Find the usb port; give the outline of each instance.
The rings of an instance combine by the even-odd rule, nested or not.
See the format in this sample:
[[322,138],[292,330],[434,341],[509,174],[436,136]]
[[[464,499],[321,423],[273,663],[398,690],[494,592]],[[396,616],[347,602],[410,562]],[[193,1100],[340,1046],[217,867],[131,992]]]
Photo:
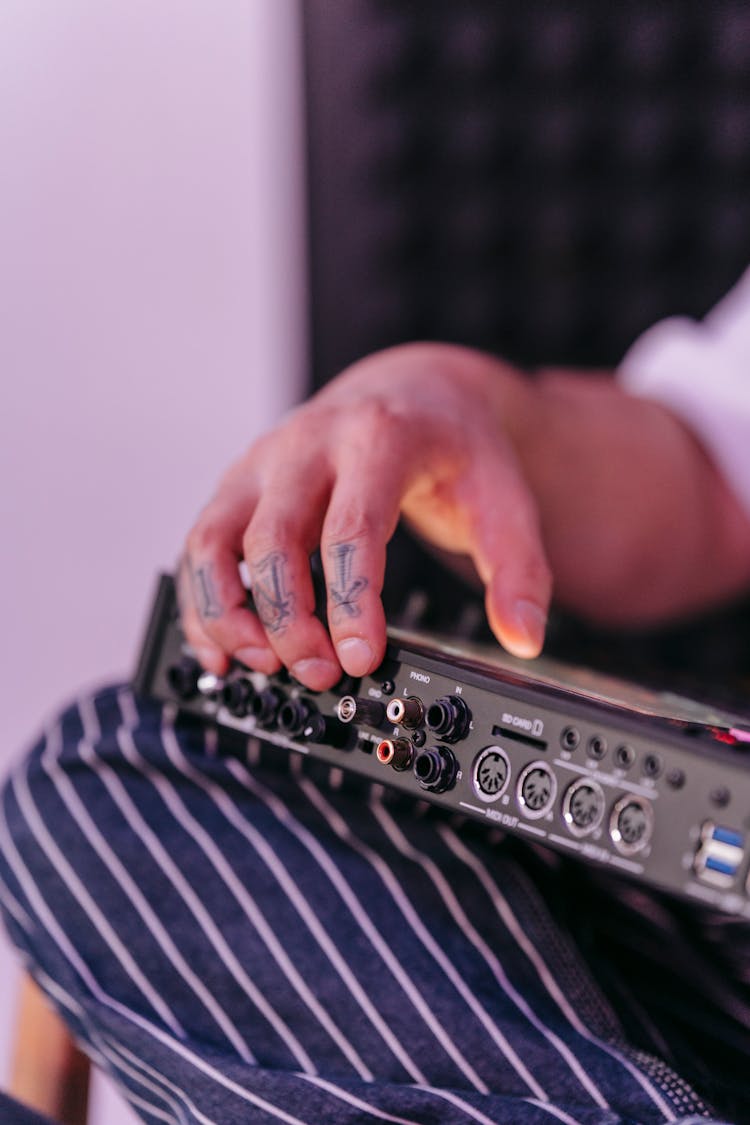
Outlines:
[[693,867],[695,875],[704,882],[710,883],[718,887],[729,888],[734,882],[744,857],[744,836],[739,831],[707,821],[702,826],[700,843],[696,853]]
[[729,862],[716,856],[708,855],[705,860],[705,870],[711,871],[726,875],[731,877],[735,876],[739,865],[739,861],[735,863]]
[[737,848],[742,849],[744,845],[744,837],[742,833],[723,826],[714,826],[710,834],[709,838],[720,843],[726,844]]

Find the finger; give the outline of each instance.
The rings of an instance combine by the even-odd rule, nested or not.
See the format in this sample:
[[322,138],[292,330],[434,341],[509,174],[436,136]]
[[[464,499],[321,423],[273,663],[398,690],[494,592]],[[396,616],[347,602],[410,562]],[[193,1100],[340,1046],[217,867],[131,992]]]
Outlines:
[[408,467],[406,460],[387,456],[387,450],[378,447],[369,457],[367,448],[345,450],[339,458],[337,483],[331,498],[321,537],[321,552],[326,581],[329,630],[341,665],[348,674],[359,677],[374,671],[384,658],[386,640],[386,622],[381,598],[386,562],[386,548],[397,524],[402,496],[405,490]]
[[228,659],[223,650],[211,640],[202,628],[195,606],[187,561],[183,555],[178,566],[176,577],[176,590],[181,622],[185,636],[198,661],[204,669],[218,675],[222,675],[227,671]]
[[227,656],[232,655],[249,666],[267,673],[277,671],[280,663],[268,643],[264,630],[256,615],[247,607],[247,592],[240,577],[238,561],[241,556],[242,533],[252,513],[254,497],[249,493],[241,496],[231,491],[211,502],[202,514],[188,537],[185,555],[190,611],[186,624],[187,637],[192,641],[191,632],[195,630],[195,644],[202,642],[207,638],[210,646]]
[[543,646],[552,587],[552,578],[543,543],[536,503],[509,448],[485,450],[478,449],[465,485],[468,504],[473,516],[474,546],[471,553],[486,588],[486,608],[490,625],[498,639],[511,653],[524,658],[538,656]]
[[315,615],[315,598],[310,567],[310,555],[317,545],[328,495],[327,475],[320,473],[305,480],[290,473],[277,478],[273,485],[266,489],[244,536],[243,547],[250,576],[255,607],[264,629],[267,642],[281,661],[297,679],[313,690],[324,690],[333,686],[341,676],[341,669],[326,629]]

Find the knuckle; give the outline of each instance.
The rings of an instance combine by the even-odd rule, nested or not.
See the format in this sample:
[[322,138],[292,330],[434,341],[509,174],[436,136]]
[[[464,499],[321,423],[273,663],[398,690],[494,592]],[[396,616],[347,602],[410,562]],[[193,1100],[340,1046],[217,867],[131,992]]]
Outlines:
[[328,514],[324,535],[326,549],[330,549],[342,543],[356,543],[367,544],[371,542],[378,536],[380,529],[376,520],[371,512],[362,507],[361,503],[352,500]]
[[225,537],[222,527],[218,522],[209,517],[203,517],[197,522],[188,534],[186,543],[188,556],[194,558],[201,558],[214,555],[219,552],[224,543]]
[[243,549],[245,557],[251,567],[264,559],[274,552],[287,548],[297,537],[294,521],[288,516],[270,514],[252,519],[243,537]]
[[385,399],[379,396],[369,396],[356,406],[353,412],[353,419],[357,432],[370,442],[382,441],[388,438],[396,428],[401,426],[401,420]]

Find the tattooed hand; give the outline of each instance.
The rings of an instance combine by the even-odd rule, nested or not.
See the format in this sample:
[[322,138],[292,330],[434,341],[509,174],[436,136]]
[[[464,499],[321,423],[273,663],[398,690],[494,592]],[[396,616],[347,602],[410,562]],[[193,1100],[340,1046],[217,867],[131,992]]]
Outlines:
[[[558,601],[577,612],[611,625],[649,623],[702,607],[745,588],[750,580],[750,522],[691,432],[663,406],[625,393],[614,380],[568,372],[546,372],[529,381],[497,359],[450,345],[413,344],[371,356],[346,371],[254,445],[230,470],[189,536],[179,586],[185,629],[205,668],[222,673],[231,654],[258,671],[273,671],[283,662],[310,689],[333,686],[343,669],[356,677],[375,670],[385,651],[385,621],[380,599],[387,544],[401,514],[432,544],[471,560],[485,589],[488,620],[501,644],[520,656],[533,656],[541,649],[551,588],[551,563]],[[330,636],[315,615],[309,558],[320,547],[327,586]],[[249,570],[258,615],[248,612],[237,563],[243,557]]]
[[[375,356],[355,365],[258,442],[231,469],[189,535],[179,585],[185,629],[204,666],[221,673],[230,654],[257,670],[272,671],[283,661],[298,679],[315,690],[333,685],[343,670],[358,676],[375,669],[384,654],[385,622],[380,600],[387,544],[403,512],[429,540],[472,557],[489,590],[489,616],[501,640],[517,653],[533,654],[541,647],[550,583],[533,505],[505,431],[512,398],[526,394],[524,382],[504,365],[462,349],[414,344]],[[330,637],[315,616],[309,557],[320,546],[327,584]],[[257,616],[248,612],[236,564],[243,556],[248,566]]]

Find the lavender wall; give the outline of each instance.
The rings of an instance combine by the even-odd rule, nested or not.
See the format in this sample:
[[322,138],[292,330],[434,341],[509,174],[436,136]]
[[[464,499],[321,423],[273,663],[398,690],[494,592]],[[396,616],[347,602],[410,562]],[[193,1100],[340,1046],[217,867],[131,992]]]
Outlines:
[[[2,551],[0,591],[3,769],[53,706],[77,689],[130,670],[155,572],[173,563],[183,534],[227,461],[300,395],[304,378],[302,210],[297,0],[106,0],[3,0],[0,10],[0,516]],[[98,1091],[93,1119],[112,1125],[131,1119]],[[13,962],[4,946],[0,951],[0,975],[5,996],[16,986]],[[12,1005],[1,1005],[0,1057],[7,1059]]]

